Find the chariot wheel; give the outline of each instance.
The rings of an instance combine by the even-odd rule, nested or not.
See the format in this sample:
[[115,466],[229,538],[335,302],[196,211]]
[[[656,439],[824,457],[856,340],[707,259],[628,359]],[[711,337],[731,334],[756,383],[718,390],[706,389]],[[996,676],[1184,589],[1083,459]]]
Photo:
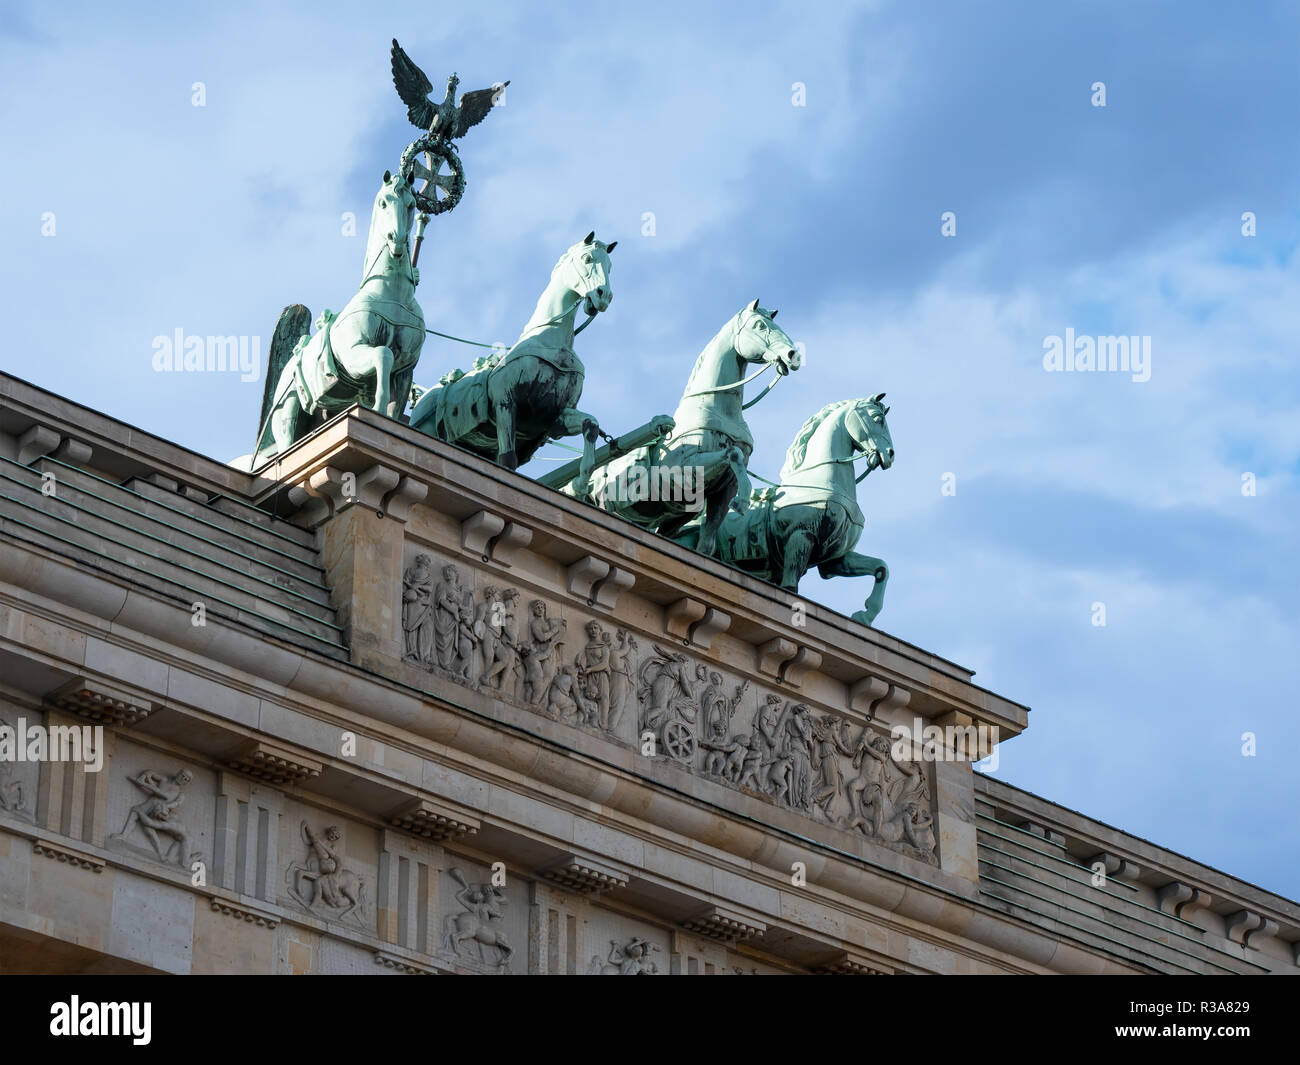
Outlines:
[[689,725],[683,722],[674,721],[664,727],[663,740],[665,749],[670,756],[679,761],[686,762],[690,761],[695,751],[695,739],[693,731]]
[[[426,215],[437,215],[453,209],[460,201],[466,186],[464,167],[453,144],[427,134],[408,145],[403,153],[400,168],[403,178],[412,185],[417,210]],[[423,179],[424,185],[418,190],[414,190],[414,182]],[[424,162],[420,162],[415,156],[424,153]]]

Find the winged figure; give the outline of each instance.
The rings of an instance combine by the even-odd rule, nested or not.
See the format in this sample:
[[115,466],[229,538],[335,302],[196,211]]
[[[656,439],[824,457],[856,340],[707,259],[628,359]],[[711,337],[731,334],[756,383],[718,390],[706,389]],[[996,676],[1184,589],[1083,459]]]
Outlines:
[[435,103],[430,96],[433,86],[421,69],[413,62],[394,38],[391,52],[393,80],[400,98],[407,106],[408,119],[417,127],[434,134],[439,140],[448,141],[461,137],[471,128],[481,122],[492,109],[499,93],[509,82],[464,94],[457,105],[454,96],[460,81],[454,72],[448,80],[446,94],[441,103]]

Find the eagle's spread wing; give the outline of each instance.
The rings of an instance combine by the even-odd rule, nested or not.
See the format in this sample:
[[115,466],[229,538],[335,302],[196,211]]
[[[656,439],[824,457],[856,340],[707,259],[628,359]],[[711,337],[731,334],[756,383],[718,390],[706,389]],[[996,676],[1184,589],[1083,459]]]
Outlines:
[[417,127],[427,132],[437,112],[436,107],[428,98],[432,85],[425,74],[414,64],[395,39],[392,40],[391,61],[393,80],[399,96],[407,106],[408,119]]
[[[482,121],[493,107],[499,88],[495,87],[467,93],[461,98],[457,123],[454,136],[458,138],[464,135],[468,130]],[[499,87],[503,88],[509,84],[508,80]]]

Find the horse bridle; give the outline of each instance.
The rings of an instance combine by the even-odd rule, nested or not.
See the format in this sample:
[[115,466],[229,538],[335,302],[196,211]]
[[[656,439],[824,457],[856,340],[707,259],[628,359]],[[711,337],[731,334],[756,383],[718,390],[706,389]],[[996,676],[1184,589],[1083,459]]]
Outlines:
[[[371,274],[370,270],[387,248],[387,241],[386,237],[367,267],[359,287],[363,287],[372,279],[385,277],[385,274]],[[414,270],[406,256],[400,254],[394,257],[406,265],[406,279],[415,284]]]
[[[763,364],[758,370],[739,381],[729,385],[718,386],[693,392],[682,397],[686,399],[707,395],[718,394],[744,388],[745,385],[756,379],[775,365],[774,361],[764,359]],[[735,351],[737,341],[747,324],[754,317],[759,317],[770,323],[770,319],[758,312],[746,310],[749,316],[743,319],[738,315],[736,319],[732,337],[732,346]],[[741,410],[745,410],[757,403],[782,379],[780,375],[771,381],[758,395],[748,402],[742,403]]]
[[[587,316],[586,320],[574,330],[575,337],[592,322],[598,313],[592,307],[589,294],[578,297],[584,305],[584,310]],[[570,263],[577,272],[581,282],[587,284],[594,280],[594,269],[585,269],[580,259]],[[544,325],[554,324],[570,312],[565,311]],[[594,241],[592,245],[581,245],[585,248],[595,247]]]
[[[879,448],[875,447],[874,442],[870,452],[864,448],[861,453],[844,458],[833,458],[809,465],[800,467],[800,472],[819,468],[825,465],[836,464],[851,464],[864,457],[869,457],[874,454],[879,455]],[[870,466],[855,478],[855,484],[859,484],[871,471],[874,467]],[[783,484],[779,487],[799,487],[812,488],[821,486],[800,485],[796,482],[789,484]],[[855,405],[854,412],[861,416],[860,408]]]

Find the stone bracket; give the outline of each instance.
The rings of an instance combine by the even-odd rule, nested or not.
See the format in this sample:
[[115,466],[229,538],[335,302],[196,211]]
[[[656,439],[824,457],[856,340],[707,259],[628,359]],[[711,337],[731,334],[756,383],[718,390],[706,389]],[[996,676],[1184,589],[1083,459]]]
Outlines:
[[710,647],[714,636],[726,631],[731,623],[731,615],[690,597],[683,597],[667,607],[665,615],[665,631],[685,645],[693,645],[706,650]]
[[1032,821],[1026,820],[1019,826],[1026,831],[1056,845],[1064,846],[1066,842],[1065,836],[1059,831]]
[[868,721],[874,720],[881,712],[889,713],[903,708],[910,702],[911,692],[871,674],[862,678],[850,686],[848,692],[848,704],[850,709],[863,713]]
[[1107,852],[1101,852],[1086,860],[1086,864],[1091,867],[1101,863],[1108,877],[1128,881],[1137,881],[1141,875],[1141,868],[1127,859]]
[[423,501],[428,492],[428,486],[410,477],[403,476],[395,488],[384,497],[380,508],[385,516],[404,524],[408,520],[412,507]]
[[33,849],[35,853],[98,873],[102,872],[106,865],[105,860],[43,837],[38,837],[33,840]]
[[294,748],[257,740],[249,742],[227,761],[229,766],[248,776],[274,785],[297,784],[318,777],[324,768],[323,763]]
[[822,654],[806,647],[800,646],[795,656],[783,664],[779,680],[795,687],[799,687],[804,676],[809,672],[818,669],[822,662]]
[[566,584],[570,594],[585,600],[587,606],[598,605],[608,610],[613,609],[620,595],[635,584],[635,574],[591,555],[586,555],[568,566],[566,570]]
[[463,520],[460,527],[462,547],[466,550],[478,555],[482,562],[493,562],[508,567],[512,566],[516,553],[531,544],[533,530],[521,524],[507,521],[499,515],[487,510],[481,510]]
[[397,471],[377,464],[355,476],[355,495],[343,495],[336,505],[336,511],[354,503],[359,503],[368,508],[380,513],[385,498],[398,487],[401,478]]
[[71,465],[85,465],[92,455],[92,448],[84,443],[62,435],[47,427],[38,424],[32,426],[18,438],[18,446],[17,462],[22,465],[28,465],[38,458],[48,455]]
[[707,608],[703,602],[685,597],[669,605],[665,612],[665,631],[684,644],[689,644],[691,627],[705,616]]
[[440,841],[472,835],[479,831],[480,821],[469,813],[448,804],[424,797],[418,797],[400,805],[388,815],[389,823],[409,833],[434,841]]
[[155,708],[155,704],[151,701],[99,681],[85,678],[77,678],[46,695],[47,702],[63,710],[78,714],[100,724],[131,726],[147,717]]
[[1195,910],[1208,907],[1212,902],[1211,896],[1202,890],[1180,882],[1174,881],[1156,890],[1158,906],[1162,912],[1184,919]]
[[483,562],[490,561],[489,544],[505,527],[505,520],[498,515],[486,510],[482,510],[463,520],[460,526],[462,547],[469,552],[479,555]]
[[1275,936],[1279,930],[1276,922],[1254,911],[1243,909],[1225,917],[1225,930],[1229,940],[1247,947],[1252,946],[1254,938],[1269,938]]
[[757,647],[758,662],[757,667],[759,672],[774,679],[779,680],[785,664],[796,656],[799,650],[799,646],[789,639],[778,636]]
[[603,892],[627,886],[630,877],[628,872],[611,864],[583,855],[569,853],[537,869],[537,875],[571,891],[586,895],[594,896]]
[[532,542],[533,530],[516,522],[508,522],[502,531],[489,545],[488,553],[491,561],[506,567],[511,567],[517,553],[527,547]]
[[335,512],[338,501],[342,498],[343,476],[341,471],[329,466],[317,471],[290,489],[287,496],[291,504],[298,509],[298,518],[309,528],[314,528],[330,518]]
[[730,944],[763,935],[768,927],[756,919],[716,905],[712,905],[681,922],[683,927],[703,937]]
[[613,610],[620,595],[632,587],[635,582],[635,575],[615,565],[610,568],[610,573],[596,584],[594,592],[594,603],[609,611]]
[[427,495],[427,487],[382,464],[376,464],[357,474],[341,471],[331,465],[318,470],[289,490],[287,499],[299,510],[298,518],[312,529],[355,503],[373,510],[379,517],[390,516],[403,523],[407,519],[411,507]]
[[234,901],[218,895],[211,895],[210,906],[212,910],[241,921],[255,924],[259,927],[270,929],[276,928],[280,922],[280,918],[276,915],[264,910],[250,906],[242,900]]
[[807,673],[820,667],[822,660],[820,653],[783,637],[775,637],[756,648],[759,672],[774,679],[778,683],[787,683],[798,688]]
[[595,605],[594,590],[597,583],[603,581],[610,573],[610,564],[592,555],[586,555],[569,565],[566,570],[566,585],[570,594],[586,601],[587,605]]

